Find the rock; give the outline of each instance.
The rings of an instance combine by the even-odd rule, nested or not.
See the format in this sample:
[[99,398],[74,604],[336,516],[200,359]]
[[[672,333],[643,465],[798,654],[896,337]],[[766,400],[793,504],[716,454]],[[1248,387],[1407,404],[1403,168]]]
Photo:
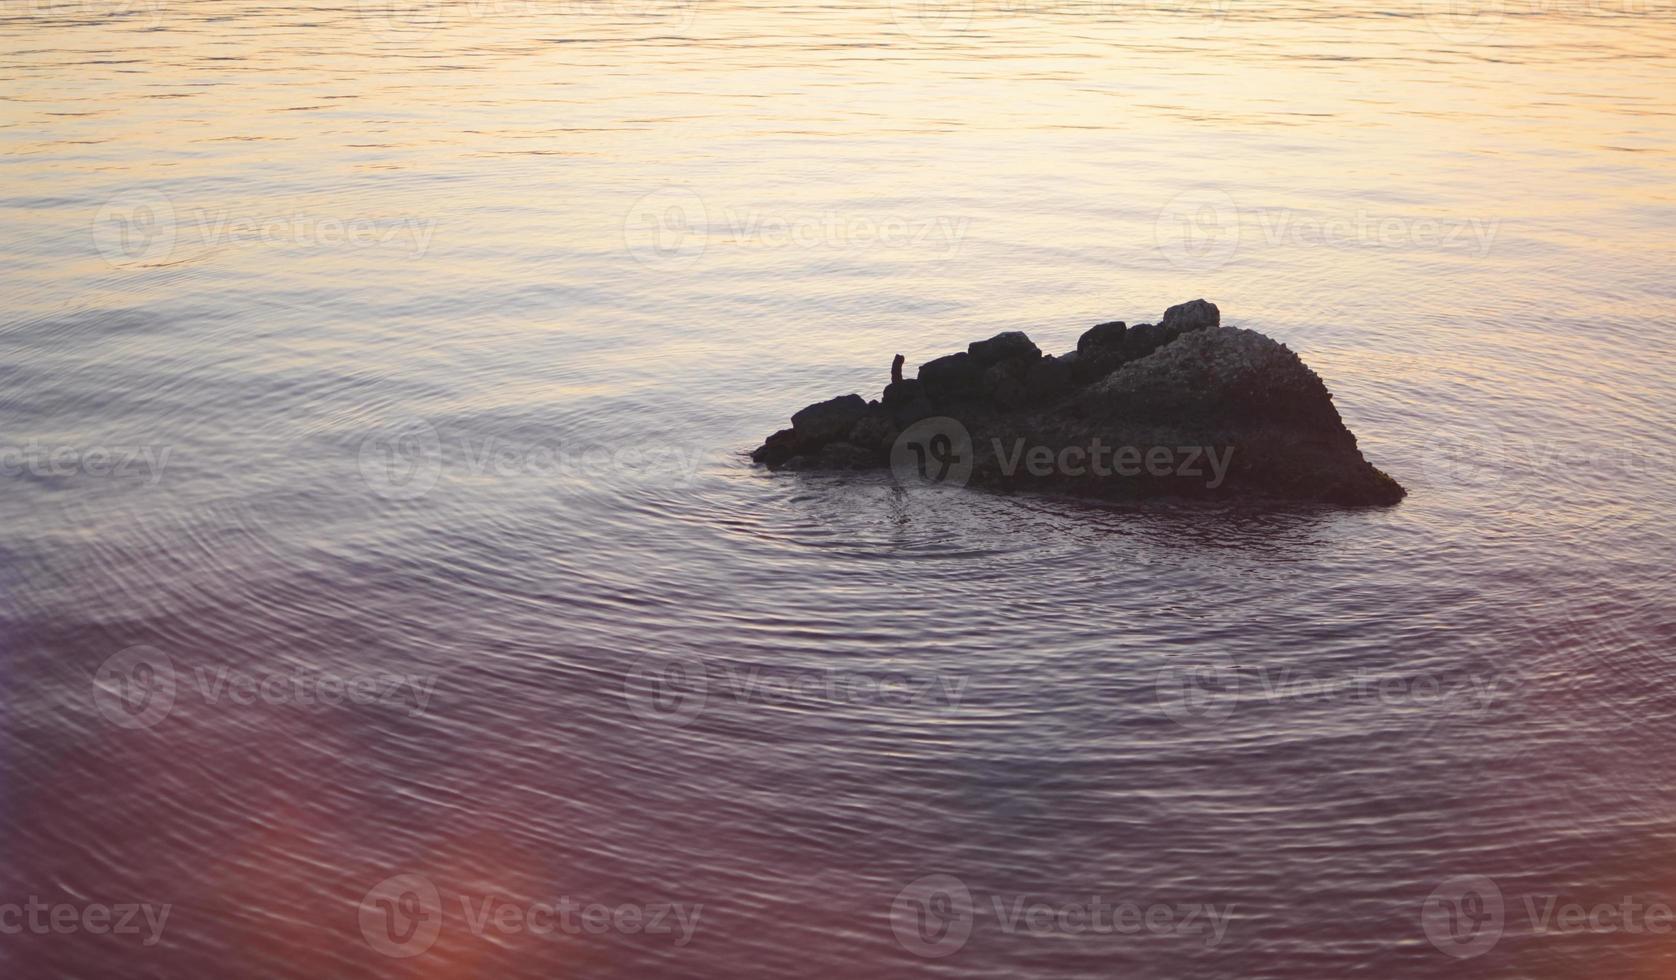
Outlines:
[[[1114,500],[1175,496],[1362,506],[1395,504],[1407,491],[1365,459],[1321,379],[1284,345],[1253,331],[1222,327],[1213,303],[1173,306],[1165,323],[1101,331],[1074,353],[1056,357],[1007,357],[976,370],[971,350],[923,365],[920,383],[895,382],[872,410],[862,403],[849,428],[813,446],[804,437],[816,428],[802,424],[773,434],[752,456],[771,467],[821,469],[879,468],[888,465],[889,447],[908,407],[950,415],[966,432],[974,453],[968,483],[999,490],[1040,490]],[[1078,378],[1104,370],[1088,382]],[[988,385],[988,398],[975,394]]]
[[813,445],[820,445],[845,435],[867,410],[867,404],[859,395],[851,394],[811,405],[793,415],[791,421],[796,437],[800,442]]
[[1156,325],[1143,323],[1129,329],[1123,341],[1123,356],[1126,361],[1138,360],[1149,355],[1175,338],[1178,334],[1177,330],[1160,324]]
[[1181,333],[1210,328],[1220,327],[1220,311],[1216,305],[1203,299],[1197,299],[1173,306],[1166,310],[1161,321],[1161,326],[1175,329]]
[[928,398],[921,394],[913,400],[904,405],[891,409],[891,420],[900,428],[906,428],[913,423],[932,416],[936,414],[936,410]]
[[1013,408],[1023,403],[1025,394],[1024,379],[1028,371],[1020,361],[1011,361],[992,365],[985,370],[982,379],[982,390],[985,401],[999,408]]
[[857,421],[849,433],[846,442],[874,453],[882,459],[887,458],[899,430],[888,416],[870,414]]
[[751,457],[754,462],[765,464],[771,467],[778,467],[795,455],[798,443],[794,430],[789,428],[780,430],[769,436],[763,445],[753,452]]
[[895,380],[885,388],[882,395],[882,403],[885,408],[890,409],[910,402],[923,396],[923,385],[918,379]]
[[860,470],[875,468],[882,464],[878,453],[847,442],[830,443],[821,449],[815,458],[816,465],[821,469]]
[[1077,383],[1086,384],[1098,380],[1120,367],[1128,358],[1125,345],[1128,329],[1123,321],[1113,321],[1097,325],[1084,332],[1078,339],[1077,358],[1073,367],[1073,378]]
[[1073,382],[1079,385],[1085,385],[1095,382],[1121,367],[1124,361],[1121,351],[1104,351],[1095,356],[1080,357],[1073,367]]
[[898,427],[904,428],[914,422],[934,414],[934,409],[924,393],[922,383],[915,378],[894,382],[885,388],[882,398],[882,404],[886,413]]
[[926,395],[934,405],[972,399],[982,396],[981,377],[974,359],[966,352],[960,352],[935,359],[922,365],[919,370],[918,378]]
[[1126,324],[1120,320],[1097,325],[1084,332],[1079,338],[1077,348],[1078,354],[1084,354],[1092,350],[1105,349],[1121,350],[1122,344],[1126,331]]
[[1040,402],[1067,392],[1073,384],[1072,368],[1076,358],[1074,353],[1065,357],[1046,356],[1032,366],[1025,380],[1025,398],[1031,402]]
[[1009,331],[995,335],[987,340],[972,342],[968,348],[968,354],[980,367],[1017,359],[1032,362],[1042,356],[1039,349],[1022,331]]
[[[1056,457],[1067,446],[1088,446],[1097,435],[1109,446],[1133,446],[1142,454],[1168,449],[1172,462],[1161,475],[1143,471],[1126,480],[1083,474],[1056,473],[1023,481],[1061,491],[1109,498],[1160,496],[1246,497],[1352,505],[1382,505],[1398,503],[1407,491],[1363,458],[1354,435],[1345,427],[1322,380],[1285,346],[1254,331],[1227,328],[1195,330],[1051,406],[982,423],[970,430],[976,446],[998,440],[1050,447]],[[1006,474],[1002,465],[980,456],[971,482],[1016,486],[1020,473]],[[1185,472],[1183,447],[1196,448],[1208,480]],[[1226,467],[1220,481],[1211,471],[1218,459]]]

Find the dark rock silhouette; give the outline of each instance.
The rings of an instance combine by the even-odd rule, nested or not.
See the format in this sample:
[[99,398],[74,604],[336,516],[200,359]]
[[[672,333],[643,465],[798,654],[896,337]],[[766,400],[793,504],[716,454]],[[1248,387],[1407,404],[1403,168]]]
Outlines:
[[1165,329],[1173,328],[1183,332],[1220,326],[1220,311],[1216,305],[1203,299],[1198,299],[1171,307],[1165,311],[1160,323]]
[[893,379],[877,402],[852,394],[811,405],[792,417],[792,427],[772,434],[751,458],[773,469],[896,469],[899,475],[1009,489],[1037,489],[1114,499],[1172,496],[1271,499],[1353,505],[1396,504],[1405,489],[1364,459],[1320,378],[1284,345],[1253,331],[1222,327],[1216,305],[1200,299],[1170,307],[1157,324],[1101,323],[1083,333],[1074,352],[1045,356],[1023,332],[1009,331],[921,365],[917,379]]
[[980,366],[987,367],[1017,360],[1028,363],[1041,356],[1041,351],[1022,331],[1011,331],[999,334],[987,340],[970,343],[967,354]]

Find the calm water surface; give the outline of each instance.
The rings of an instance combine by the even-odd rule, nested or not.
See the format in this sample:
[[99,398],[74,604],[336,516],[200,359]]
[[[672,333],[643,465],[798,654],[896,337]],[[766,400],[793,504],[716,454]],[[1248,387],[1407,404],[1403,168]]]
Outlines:
[[[1676,902],[1672,531],[1676,22],[1669,7],[1629,1],[1449,5],[1133,4],[352,3],[0,2],[0,657],[0,903],[171,905],[158,937],[23,930],[0,936],[0,964],[10,976],[813,977],[1656,977],[1676,969],[1670,934],[1563,932],[1543,908]],[[1354,513],[1157,507],[1140,512],[754,469],[737,455],[818,395],[877,392],[897,351],[914,363],[1007,328],[1061,351],[1099,319],[1142,320],[1196,295],[1295,348],[1323,376],[1368,456],[1412,490],[1400,507]],[[560,902],[698,913],[690,934],[615,919],[540,935],[481,914]],[[1098,933],[1055,911],[1094,899],[1163,916]]]

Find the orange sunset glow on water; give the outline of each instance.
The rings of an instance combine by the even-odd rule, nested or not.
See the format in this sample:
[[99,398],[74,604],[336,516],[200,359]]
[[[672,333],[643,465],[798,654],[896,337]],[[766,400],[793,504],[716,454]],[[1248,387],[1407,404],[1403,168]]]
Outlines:
[[0,488],[0,977],[484,977],[1649,978],[1676,975],[1675,552],[1676,9],[1663,0],[1405,0],[1385,7],[1194,0],[918,0],[770,5],[692,0],[0,0]]

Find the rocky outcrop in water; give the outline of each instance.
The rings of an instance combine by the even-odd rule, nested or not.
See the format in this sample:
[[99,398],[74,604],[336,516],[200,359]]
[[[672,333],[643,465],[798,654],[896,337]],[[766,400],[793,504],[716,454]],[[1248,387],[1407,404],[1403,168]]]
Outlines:
[[1221,326],[1217,305],[1201,299],[1170,307],[1156,324],[1101,323],[1083,333],[1074,352],[1045,356],[1023,331],[1002,333],[921,365],[916,378],[890,381],[876,401],[851,394],[807,406],[752,454],[752,459],[773,469],[893,469],[899,479],[1017,489],[1040,489],[1116,500],[1165,496],[1271,499],[1353,505],[1393,504],[1402,499],[1405,489],[1364,459],[1320,378],[1284,345],[1253,331]]

